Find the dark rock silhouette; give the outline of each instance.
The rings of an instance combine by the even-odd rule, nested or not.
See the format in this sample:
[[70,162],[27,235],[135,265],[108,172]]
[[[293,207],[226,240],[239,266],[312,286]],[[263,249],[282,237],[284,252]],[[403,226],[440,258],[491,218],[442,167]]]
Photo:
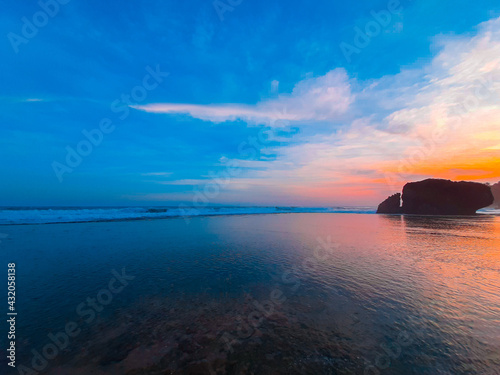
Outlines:
[[396,200],[395,196],[390,197],[379,206],[378,213],[396,213],[430,215],[471,215],[475,214],[477,210],[488,206],[492,204],[494,200],[492,192],[489,186],[479,183],[462,181],[458,182],[438,179],[429,179],[418,182],[408,183],[403,188],[402,199],[403,203],[402,207],[395,207]]
[[500,182],[497,183],[491,186],[491,190],[494,197],[494,201],[492,205],[493,207],[498,208],[500,209]]
[[392,214],[397,214],[402,213],[401,202],[401,195],[402,194],[398,193],[389,197],[383,202],[378,206],[377,213]]
[[490,187],[480,183],[460,181],[461,182],[454,182],[447,180],[428,179],[423,181],[406,184],[403,190],[403,212],[411,214],[452,215],[471,215],[475,214],[477,210],[488,206],[493,203],[493,196]]

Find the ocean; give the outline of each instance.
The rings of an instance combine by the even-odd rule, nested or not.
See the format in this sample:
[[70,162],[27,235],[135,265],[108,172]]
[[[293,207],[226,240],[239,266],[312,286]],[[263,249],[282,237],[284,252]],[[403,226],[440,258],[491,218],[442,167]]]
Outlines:
[[[16,263],[16,368],[9,373],[29,370],[43,374],[440,374],[498,374],[500,370],[500,217],[490,210],[471,217],[442,217],[374,215],[374,208],[268,208],[212,207],[184,217],[175,207],[97,208],[16,208],[0,210],[0,259],[7,279],[7,264]],[[6,334],[1,334],[1,346],[7,348]]]
[[376,208],[372,207],[264,207],[205,206],[196,207],[192,206],[180,205],[176,206],[132,207],[8,207],[0,208],[0,224],[39,224],[85,222],[159,219],[181,217],[232,215],[269,214],[292,213],[375,213]]

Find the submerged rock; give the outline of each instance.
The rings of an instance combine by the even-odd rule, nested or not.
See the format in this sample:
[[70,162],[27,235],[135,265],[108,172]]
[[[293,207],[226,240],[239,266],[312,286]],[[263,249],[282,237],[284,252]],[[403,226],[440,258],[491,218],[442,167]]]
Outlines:
[[403,187],[402,202],[402,207],[397,206],[399,203],[398,194],[391,196],[379,206],[377,213],[396,213],[430,215],[471,215],[475,214],[477,210],[491,205],[494,200],[492,192],[489,186],[480,183],[460,181],[460,182],[438,179],[429,179],[417,182],[408,183]]

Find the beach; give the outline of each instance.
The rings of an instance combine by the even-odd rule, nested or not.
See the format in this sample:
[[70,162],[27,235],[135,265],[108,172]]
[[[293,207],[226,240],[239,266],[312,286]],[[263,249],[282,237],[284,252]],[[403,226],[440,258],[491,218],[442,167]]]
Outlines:
[[500,216],[478,215],[470,217],[437,217],[335,213],[293,213],[287,214],[229,215],[143,220],[23,225],[2,225],[2,263],[17,263],[17,303],[20,307],[17,319],[17,365],[48,374],[379,374],[493,374],[500,365]]
[[370,1],[148,1],[122,2],[42,0],[9,2],[2,10],[3,43],[0,48],[5,68],[0,70],[4,91],[0,96],[0,270],[0,283],[4,283],[0,335],[0,375],[500,375],[500,57],[500,0],[475,2],[390,0]]

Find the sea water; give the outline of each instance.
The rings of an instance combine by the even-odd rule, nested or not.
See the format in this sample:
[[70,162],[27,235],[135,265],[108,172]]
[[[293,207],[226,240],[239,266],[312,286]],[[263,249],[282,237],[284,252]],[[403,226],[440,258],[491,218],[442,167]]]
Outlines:
[[[7,263],[16,263],[16,339],[17,371],[20,366],[49,374],[444,374],[496,374],[500,372],[500,217],[487,214],[465,217],[399,216],[324,212],[183,217],[118,221],[94,221],[48,224],[0,225],[0,260],[7,280]],[[7,324],[0,344],[7,349]],[[5,358],[0,358],[2,367],[7,368]]]

